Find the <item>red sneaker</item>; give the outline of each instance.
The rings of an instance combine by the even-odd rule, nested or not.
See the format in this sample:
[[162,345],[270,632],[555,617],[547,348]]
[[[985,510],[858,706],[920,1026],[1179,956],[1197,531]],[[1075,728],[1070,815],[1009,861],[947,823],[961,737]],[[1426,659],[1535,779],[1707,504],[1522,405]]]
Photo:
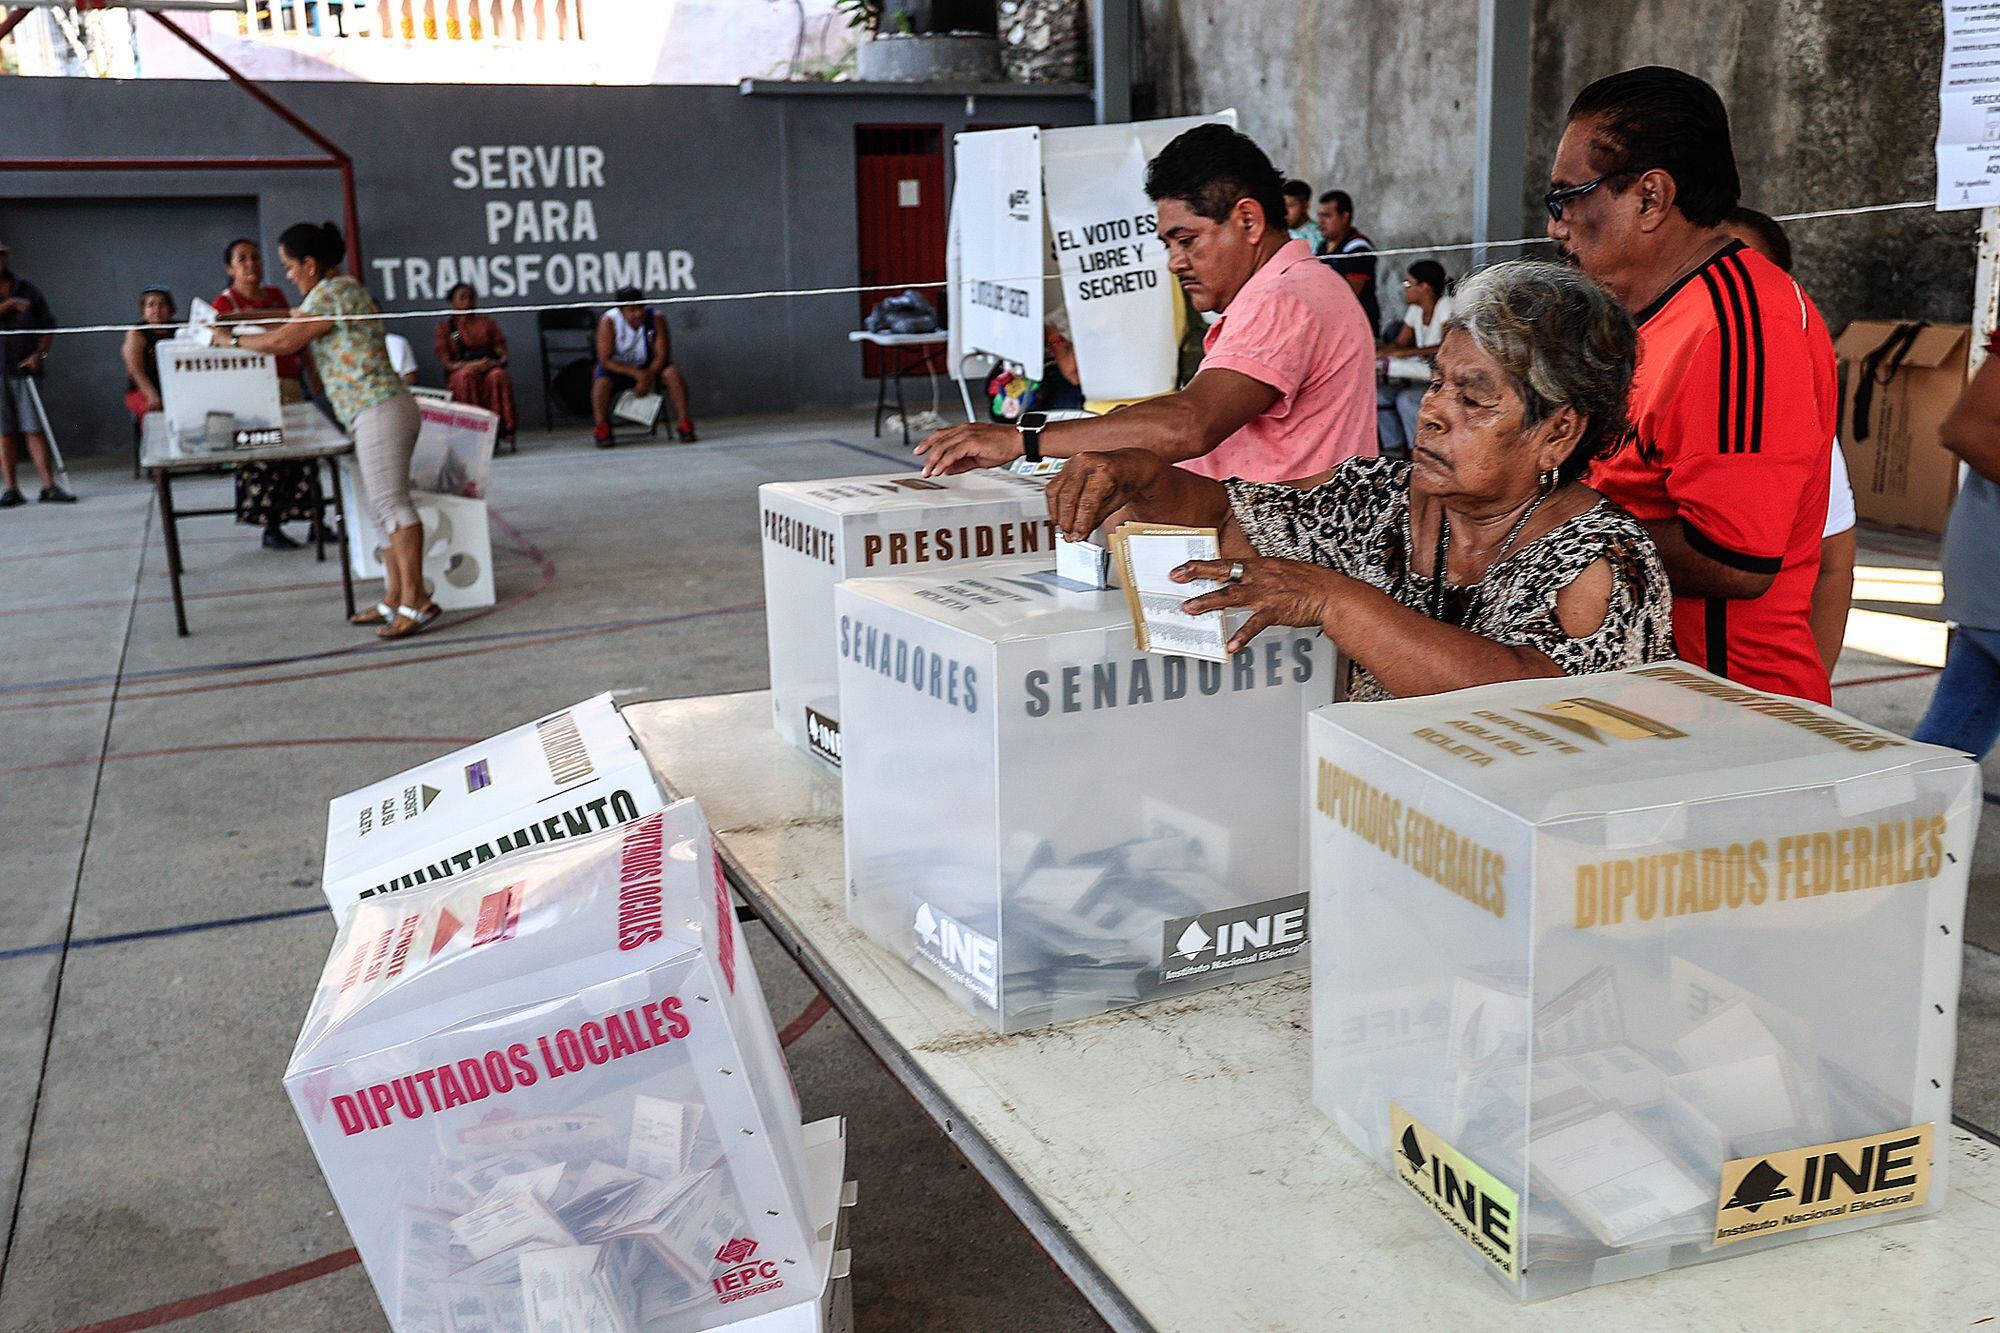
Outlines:
[[695,425],[691,419],[683,419],[678,423],[677,432],[679,441],[683,443],[693,443],[697,441]]
[[608,423],[599,423],[593,427],[593,438],[598,448],[611,448],[614,442],[611,429]]

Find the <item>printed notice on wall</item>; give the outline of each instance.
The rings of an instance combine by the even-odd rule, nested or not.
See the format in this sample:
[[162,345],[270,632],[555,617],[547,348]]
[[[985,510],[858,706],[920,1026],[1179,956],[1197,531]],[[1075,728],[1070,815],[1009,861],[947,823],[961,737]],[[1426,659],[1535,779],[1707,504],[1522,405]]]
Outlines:
[[1945,38],[1940,80],[1940,118],[1936,148],[1937,170],[1936,204],[1939,209],[1967,209],[2000,203],[2000,0],[1944,0]]

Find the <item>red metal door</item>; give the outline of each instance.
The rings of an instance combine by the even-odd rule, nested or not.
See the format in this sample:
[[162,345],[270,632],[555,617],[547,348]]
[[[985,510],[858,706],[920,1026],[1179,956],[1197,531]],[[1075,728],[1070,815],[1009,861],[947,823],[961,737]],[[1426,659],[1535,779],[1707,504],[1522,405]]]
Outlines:
[[[915,287],[944,314],[947,226],[942,125],[857,125],[855,129],[856,186],[860,284],[866,288],[858,298],[863,318],[881,298]],[[863,344],[863,374],[877,378],[886,371],[880,349]]]

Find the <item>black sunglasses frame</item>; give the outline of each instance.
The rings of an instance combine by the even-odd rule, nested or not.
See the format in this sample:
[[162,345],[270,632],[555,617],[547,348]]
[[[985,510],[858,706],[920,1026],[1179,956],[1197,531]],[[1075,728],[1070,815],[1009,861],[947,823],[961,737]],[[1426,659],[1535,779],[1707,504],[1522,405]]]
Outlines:
[[1644,174],[1637,169],[1620,169],[1597,177],[1577,185],[1552,190],[1545,194],[1543,201],[1552,221],[1561,221],[1567,202],[1592,192],[1601,185],[1620,176]]

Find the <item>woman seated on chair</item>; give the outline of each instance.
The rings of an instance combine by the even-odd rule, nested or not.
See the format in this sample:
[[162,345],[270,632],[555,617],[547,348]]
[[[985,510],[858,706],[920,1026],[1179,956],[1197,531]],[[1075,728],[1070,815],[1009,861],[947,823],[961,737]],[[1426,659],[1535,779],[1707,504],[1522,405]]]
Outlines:
[[1078,539],[1120,508],[1137,520],[1217,527],[1222,560],[1188,562],[1173,573],[1177,581],[1218,580],[1221,586],[1186,602],[1191,613],[1237,607],[1249,613],[1228,644],[1235,652],[1270,625],[1320,626],[1352,660],[1349,696],[1358,701],[1435,693],[1499,681],[1613,670],[1671,657],[1671,598],[1665,573],[1646,528],[1581,481],[1592,460],[1622,437],[1636,348],[1635,326],[1613,296],[1573,268],[1518,260],[1489,268],[1466,282],[1436,358],[1410,463],[1383,458],[1351,459],[1321,477],[1297,484],[1211,481],[1138,449],[1076,455],[1047,489],[1051,515],[1061,533]]
[[511,442],[516,431],[516,409],[506,339],[497,321],[475,311],[476,295],[471,284],[462,282],[450,289],[449,303],[455,313],[439,323],[435,335],[435,351],[447,377],[447,388],[455,401],[486,408],[498,417],[498,437]]
[[143,289],[140,304],[140,317],[147,328],[129,330],[124,336],[121,352],[128,379],[124,401],[136,424],[147,412],[159,410],[163,404],[159,388],[158,345],[175,334],[176,305],[170,289],[154,284]]

